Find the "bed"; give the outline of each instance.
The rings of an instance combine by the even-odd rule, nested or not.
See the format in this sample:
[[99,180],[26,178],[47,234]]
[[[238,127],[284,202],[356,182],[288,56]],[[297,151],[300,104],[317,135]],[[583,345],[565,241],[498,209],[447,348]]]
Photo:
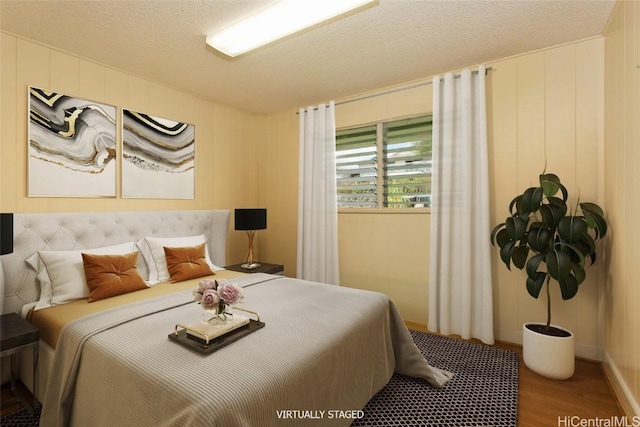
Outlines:
[[[14,218],[14,253],[0,257],[5,277],[4,312],[20,312],[42,330],[35,394],[43,404],[41,426],[87,425],[98,426],[128,425],[145,426],[177,425],[204,426],[256,426],[305,425],[348,426],[370,399],[388,382],[394,372],[423,379],[427,387],[442,387],[453,374],[430,366],[418,350],[393,303],[383,294],[265,274],[245,274],[219,269],[225,265],[226,238],[229,228],[229,210],[176,211],[40,214],[16,214]],[[171,282],[153,272],[162,268],[140,255],[136,268],[144,279],[155,284],[145,289],[88,303],[86,297],[39,308],[47,289],[40,287],[42,270],[33,262],[45,253],[57,259],[69,251],[88,252],[101,248],[149,242],[181,241],[185,237],[202,236],[210,265],[215,275]],[[258,312],[265,327],[211,354],[201,354],[168,339],[177,324],[198,323],[203,309],[193,301],[193,290],[203,278],[226,279],[241,288],[245,298],[239,306]],[[77,280],[69,268],[61,268],[57,280],[71,283]],[[46,300],[51,301],[65,293],[56,289]],[[28,377],[28,369],[23,369],[23,377]]]

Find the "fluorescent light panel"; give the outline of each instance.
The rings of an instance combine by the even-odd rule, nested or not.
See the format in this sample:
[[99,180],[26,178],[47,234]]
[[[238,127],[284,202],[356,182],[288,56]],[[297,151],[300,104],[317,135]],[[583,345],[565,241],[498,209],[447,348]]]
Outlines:
[[217,33],[206,38],[206,43],[215,49],[231,57],[237,56],[324,21],[328,20],[377,0],[281,0],[249,16],[243,20]]

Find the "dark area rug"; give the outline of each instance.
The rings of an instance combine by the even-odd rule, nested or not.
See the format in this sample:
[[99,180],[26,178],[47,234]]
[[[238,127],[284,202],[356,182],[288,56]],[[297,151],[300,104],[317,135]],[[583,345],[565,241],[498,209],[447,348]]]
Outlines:
[[385,427],[389,426],[408,427],[454,426],[513,427],[517,425],[518,375],[518,356],[515,352],[411,330],[411,334],[427,360],[434,366],[450,371],[456,374],[442,389],[437,389],[420,380],[395,374],[387,385],[371,399],[364,409],[364,418],[354,421],[353,426]]
[[24,409],[17,411],[5,416],[0,419],[0,426],[5,427],[37,427],[39,424],[41,408],[41,404],[37,404],[34,413],[32,414],[26,409]]
[[[354,421],[353,427],[367,426],[372,427],[468,427],[515,427],[517,422],[518,370],[518,356],[515,352],[421,332],[411,331],[415,342],[432,365],[457,374],[441,389],[433,388],[424,381],[395,374],[387,385],[373,397],[364,409],[364,418]],[[25,409],[3,417],[0,421],[1,427],[37,427],[39,423],[40,405],[32,415]]]

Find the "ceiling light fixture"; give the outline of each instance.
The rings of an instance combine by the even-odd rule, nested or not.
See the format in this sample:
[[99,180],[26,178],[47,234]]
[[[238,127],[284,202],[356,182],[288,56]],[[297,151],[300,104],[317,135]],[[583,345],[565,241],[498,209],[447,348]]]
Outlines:
[[260,10],[237,23],[228,27],[221,31],[206,38],[206,43],[218,51],[230,57],[235,57],[254,49],[260,47],[314,25],[376,2],[377,0],[282,0]]

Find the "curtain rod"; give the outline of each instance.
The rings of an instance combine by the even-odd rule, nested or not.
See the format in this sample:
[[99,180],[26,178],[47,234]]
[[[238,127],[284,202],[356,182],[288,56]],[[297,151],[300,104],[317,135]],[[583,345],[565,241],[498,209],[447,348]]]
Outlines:
[[[411,85],[400,87],[386,91],[381,92],[363,96],[335,103],[336,106],[368,99],[380,96],[394,93],[412,89],[425,86],[431,85],[434,81],[431,80],[419,83]],[[493,68],[491,67],[485,67],[485,75]],[[479,70],[473,70],[471,74],[478,74]],[[453,78],[459,78],[461,74],[454,74]],[[314,109],[318,109],[315,106]],[[297,111],[296,114],[300,114]],[[443,80],[443,78],[440,79]]]
[[[400,87],[386,91],[368,95],[348,100],[337,102],[335,104],[336,106],[353,102],[355,102],[380,96],[394,93],[412,89],[425,86],[431,85],[434,81],[430,80],[429,81],[418,83],[411,85]],[[485,74],[492,69],[492,67],[486,67],[485,70]],[[478,70],[474,70],[470,73],[474,74],[478,74],[480,72]],[[460,74],[454,74],[453,78],[460,78]],[[442,77],[440,80],[444,80]]]

